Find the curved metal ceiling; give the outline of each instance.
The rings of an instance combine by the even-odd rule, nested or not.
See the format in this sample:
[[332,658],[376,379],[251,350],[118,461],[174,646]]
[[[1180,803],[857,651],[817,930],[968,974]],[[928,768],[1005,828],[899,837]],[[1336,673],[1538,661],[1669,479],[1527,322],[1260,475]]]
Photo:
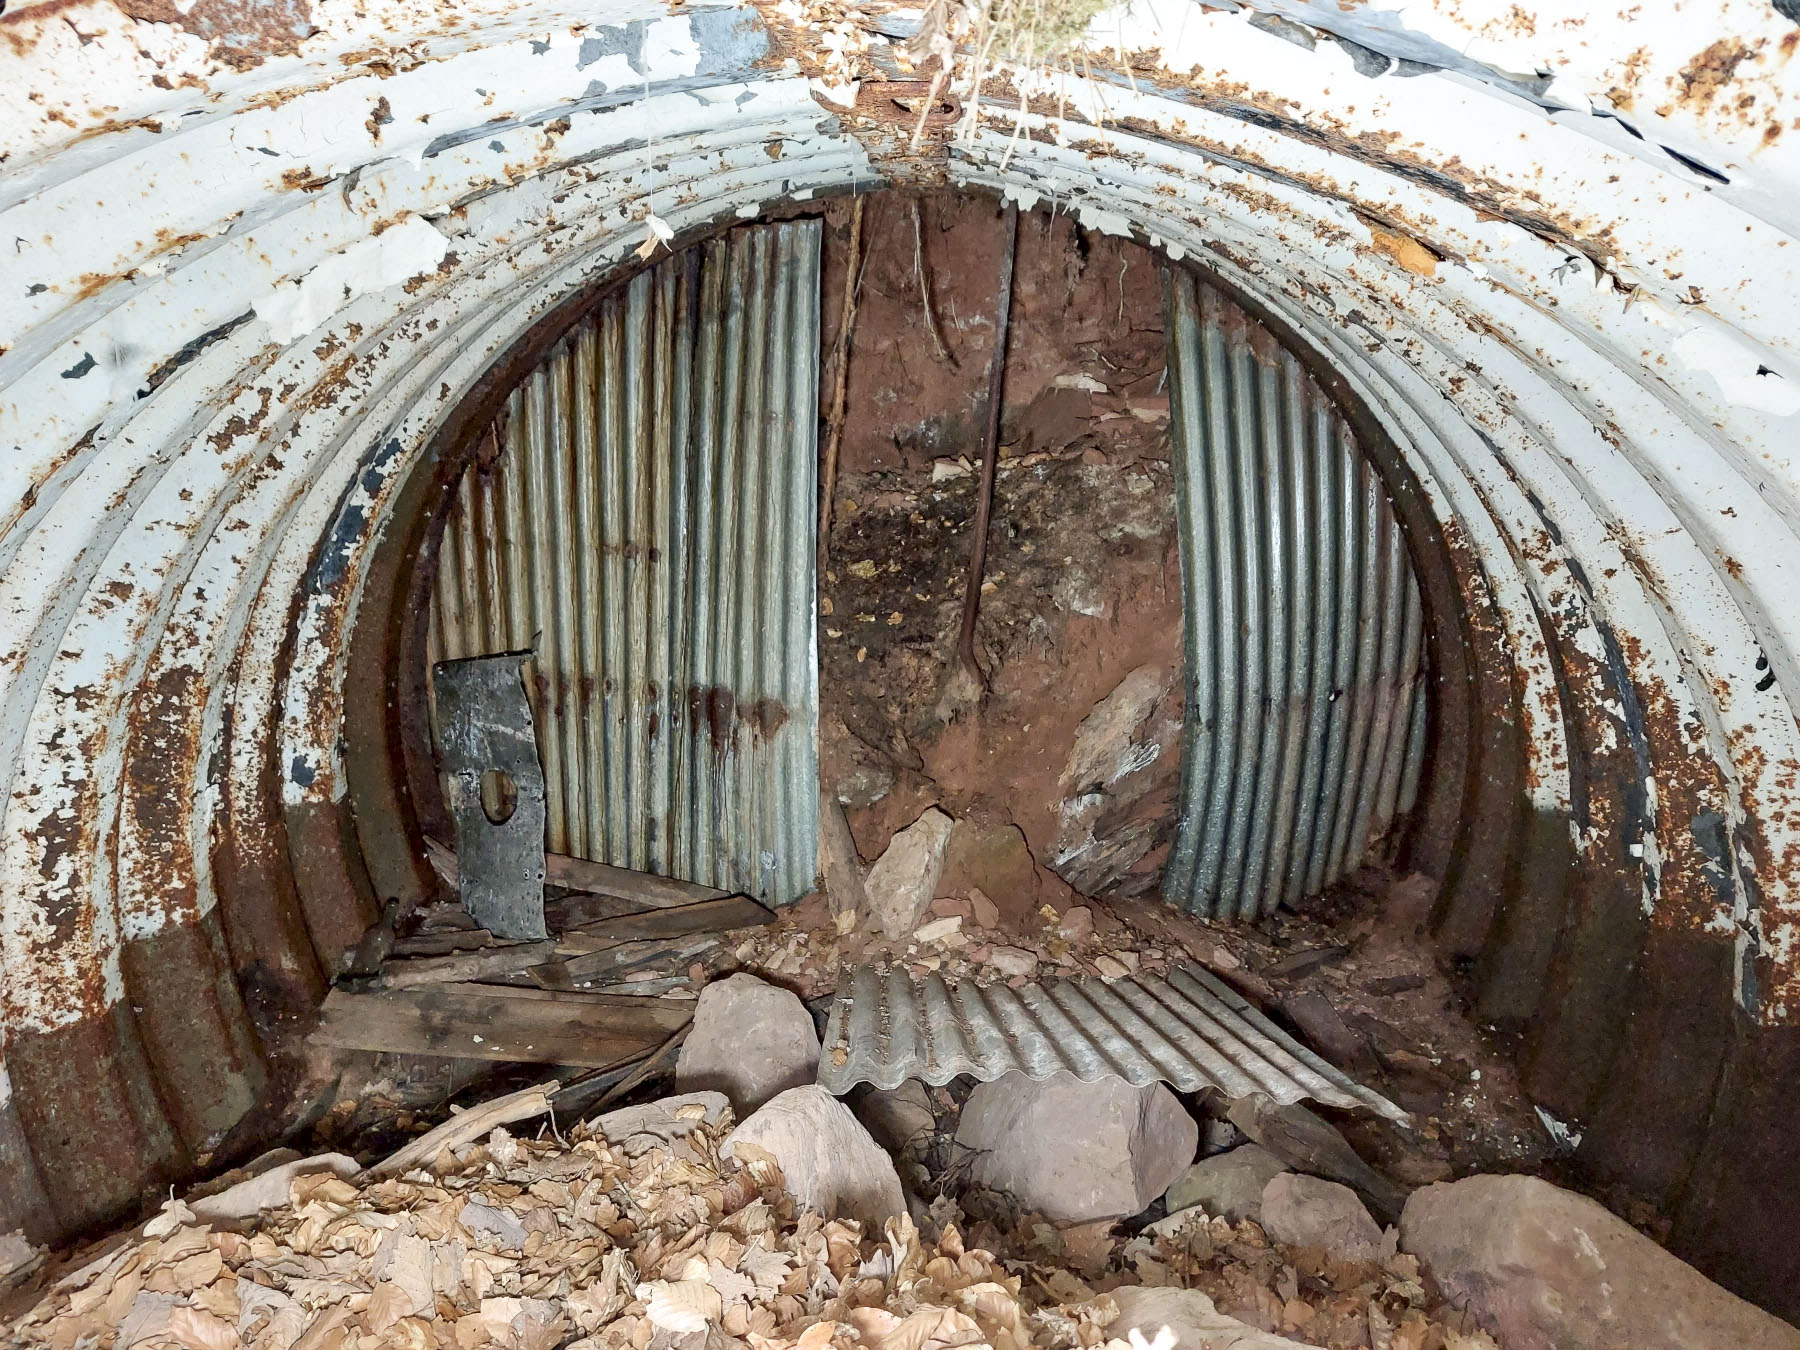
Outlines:
[[[1704,17],[1670,0],[1586,16],[1530,0],[1444,0],[1392,10],[1261,0],[1234,12],[1175,0],[1142,0],[1097,18],[1080,73],[996,72],[962,136],[932,123],[922,148],[878,77],[904,70],[901,11],[499,0],[268,1],[145,8],[117,0],[53,0],[0,15],[17,78],[0,81],[0,646],[0,761],[9,776],[0,831],[0,1226],[64,1233],[116,1214],[147,1184],[207,1162],[266,1094],[246,1000],[266,1022],[304,1010],[369,917],[353,881],[360,859],[342,728],[366,698],[349,637],[382,570],[384,532],[490,366],[664,228],[681,236],[815,194],[914,179],[985,188],[1193,258],[1295,336],[1392,447],[1416,527],[1442,533],[1461,589],[1452,596],[1475,697],[1444,849],[1441,939],[1479,961],[1494,1013],[1532,1013],[1539,1094],[1604,1137],[1665,1104],[1666,1158],[1617,1166],[1684,1202],[1691,1250],[1717,1240],[1729,1153],[1774,1117],[1747,1083],[1800,1082],[1800,1054],[1780,1029],[1800,1018],[1800,605],[1800,356],[1795,349],[1800,188],[1799,26],[1762,0],[1719,0]],[[1653,1067],[1679,1049],[1683,1085],[1618,1102],[1621,1056]]]

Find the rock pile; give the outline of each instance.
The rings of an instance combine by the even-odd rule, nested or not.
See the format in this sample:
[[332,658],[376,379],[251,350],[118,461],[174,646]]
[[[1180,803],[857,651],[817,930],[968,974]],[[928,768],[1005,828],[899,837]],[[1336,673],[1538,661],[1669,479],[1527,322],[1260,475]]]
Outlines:
[[[389,1176],[379,1168],[344,1178],[329,1163],[291,1168],[280,1203],[243,1213],[242,1198],[266,1199],[267,1183],[215,1198],[212,1222],[173,1200],[146,1226],[56,1277],[35,1304],[4,1331],[15,1344],[66,1347],[251,1347],[255,1350],[363,1350],[374,1347],[540,1350],[944,1350],[981,1345],[1001,1350],[1127,1350],[1126,1333],[1164,1318],[1141,1287],[1198,1281],[1225,1302],[1233,1289],[1262,1289],[1260,1321],[1294,1327],[1332,1325],[1334,1302],[1381,1309],[1397,1328],[1439,1328],[1444,1346],[1492,1346],[1429,1320],[1425,1292],[1404,1260],[1381,1266],[1323,1262],[1273,1247],[1251,1226],[1193,1216],[1102,1252],[1086,1278],[1070,1268],[1074,1242],[1040,1223],[1023,1235],[990,1234],[1018,1248],[1005,1258],[946,1221],[926,1240],[906,1213],[884,1214],[898,1194],[849,1218],[801,1202],[854,1188],[875,1146],[836,1101],[814,1102],[803,1089],[783,1094],[735,1129],[719,1093],[692,1094],[604,1115],[556,1137],[523,1138],[500,1127]],[[1233,1345],[1281,1345],[1194,1294],[1181,1306],[1176,1345],[1225,1334]]]

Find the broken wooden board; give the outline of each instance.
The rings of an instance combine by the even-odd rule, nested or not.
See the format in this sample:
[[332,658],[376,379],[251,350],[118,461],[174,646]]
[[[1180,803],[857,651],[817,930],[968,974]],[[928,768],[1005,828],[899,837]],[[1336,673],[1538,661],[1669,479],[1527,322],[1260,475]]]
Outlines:
[[718,948],[724,939],[717,933],[701,933],[673,938],[628,942],[534,966],[525,974],[545,989],[559,991],[594,984],[618,982],[639,971],[654,971],[660,974],[675,975],[686,971],[690,963]]
[[672,908],[727,898],[731,893],[687,881],[624,869],[584,859],[546,853],[545,860],[547,884],[567,889],[630,900],[640,907],[658,909]]
[[326,998],[313,1039],[317,1044],[349,1049],[603,1068],[637,1059],[653,1051],[692,1017],[693,1002],[492,985],[447,984],[358,994],[335,988]]
[[[558,938],[558,951],[565,953],[591,952],[633,941],[674,938],[702,932],[719,932],[774,923],[774,912],[746,896],[729,896],[677,908],[646,910],[623,916],[606,918],[585,924],[568,924]],[[583,897],[571,897],[576,903]],[[564,912],[559,904],[557,914]]]
[[384,989],[397,989],[423,985],[479,981],[517,972],[554,957],[558,950],[557,942],[548,940],[503,944],[442,956],[390,961],[381,968],[378,983]]

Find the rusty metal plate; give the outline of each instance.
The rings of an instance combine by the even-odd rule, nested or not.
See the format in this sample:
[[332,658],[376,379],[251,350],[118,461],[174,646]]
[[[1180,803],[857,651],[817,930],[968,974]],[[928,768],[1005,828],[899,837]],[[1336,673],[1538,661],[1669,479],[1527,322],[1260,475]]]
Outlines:
[[455,826],[461,898],[469,913],[495,936],[512,939],[546,938],[543,891],[544,877],[545,782],[522,672],[532,653],[523,651],[437,663],[433,671],[438,717],[439,748],[447,781],[447,800]]

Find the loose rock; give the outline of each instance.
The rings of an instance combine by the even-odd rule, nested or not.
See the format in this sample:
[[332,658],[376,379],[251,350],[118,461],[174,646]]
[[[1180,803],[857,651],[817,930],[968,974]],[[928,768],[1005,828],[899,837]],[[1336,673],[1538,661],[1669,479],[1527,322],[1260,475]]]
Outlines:
[[829,1218],[851,1218],[878,1232],[889,1217],[907,1213],[903,1193],[893,1162],[846,1106],[814,1083],[782,1092],[737,1127],[722,1145],[721,1152],[745,1162],[766,1155],[779,1164],[789,1189],[803,1207],[816,1210]]
[[1274,1177],[1288,1170],[1284,1162],[1256,1144],[1248,1144],[1204,1159],[1190,1166],[1165,1193],[1165,1205],[1170,1213],[1198,1205],[1210,1216],[1223,1217],[1234,1223],[1247,1219],[1260,1221],[1263,1190]]
[[1377,1261],[1384,1255],[1383,1233],[1354,1191],[1347,1186],[1298,1173],[1284,1172],[1269,1180],[1262,1194],[1260,1224],[1273,1240],[1297,1247],[1321,1247],[1342,1261]]
[[1628,1345],[1637,1350],[1690,1350],[1722,1346],[1797,1350],[1800,1332],[1716,1285],[1592,1200],[1526,1176],[1477,1176],[1416,1191],[1406,1204],[1400,1223],[1401,1244],[1423,1260],[1451,1301],[1467,1305],[1510,1350],[1594,1350]]
[[742,972],[705,986],[696,1004],[691,1029],[681,1048],[676,1069],[676,1084],[681,1092],[723,1091],[740,1118],[747,1115],[781,1092],[815,1080],[821,1047],[813,1018],[796,994]]
[[889,938],[902,938],[914,931],[936,894],[952,829],[952,818],[934,806],[925,812],[911,825],[894,835],[886,850],[868,871],[864,883],[870,911]]
[[979,1186],[1011,1193],[1021,1204],[1058,1222],[1079,1223],[1136,1214],[1163,1192],[1195,1155],[1199,1128],[1172,1093],[1159,1082],[1136,1088],[1115,1077],[1086,1084],[1064,1072],[1038,1083],[1017,1072],[976,1087],[963,1107],[956,1142],[973,1155],[971,1178]]
[[867,906],[862,864],[842,806],[830,792],[821,795],[818,860],[831,911],[834,916],[863,911]]
[[1111,1291],[1120,1313],[1109,1331],[1117,1340],[1127,1340],[1131,1331],[1136,1330],[1144,1344],[1154,1343],[1159,1332],[1166,1328],[1175,1336],[1170,1350],[1310,1350],[1301,1343],[1261,1330],[1218,1312],[1209,1297],[1197,1291],[1168,1287],[1124,1286]]
[[850,1100],[853,1111],[882,1146],[896,1154],[922,1155],[937,1125],[926,1084],[910,1078],[889,1091],[869,1084],[859,1088]]
[[1001,974],[1011,977],[1029,977],[1035,974],[1038,964],[1036,955],[1024,949],[1010,946],[995,946],[990,949],[987,963]]

